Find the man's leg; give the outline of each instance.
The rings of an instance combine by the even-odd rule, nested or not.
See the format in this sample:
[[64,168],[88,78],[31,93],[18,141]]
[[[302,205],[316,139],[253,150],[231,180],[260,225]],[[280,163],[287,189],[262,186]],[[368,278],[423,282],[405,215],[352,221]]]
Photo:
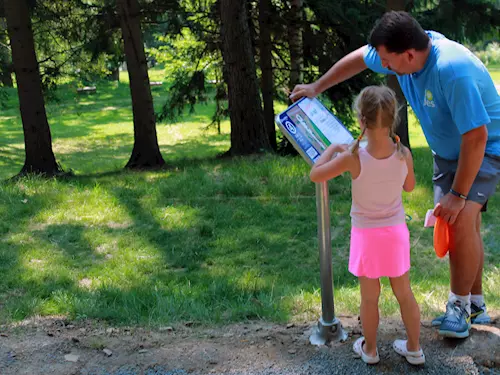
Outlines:
[[[471,312],[472,323],[488,323],[490,319],[486,312],[482,295],[482,274],[484,259],[484,247],[480,233],[481,219],[481,210],[485,212],[488,197],[492,196],[500,177],[500,157],[493,157],[485,155],[481,168],[469,193],[469,198],[464,209],[459,215],[457,222],[452,228],[451,235],[456,234],[456,238],[451,240],[455,245],[450,246],[450,283],[451,291],[447,306],[447,313],[434,319],[431,325],[440,327],[445,319],[453,311],[458,312],[456,305],[466,305],[467,310],[459,314],[466,315]],[[434,172],[433,176],[434,192],[434,199],[435,205],[448,192],[452,185],[455,175],[457,163],[434,156]],[[450,325],[450,321],[443,327],[443,331],[449,330],[456,331],[457,327],[457,322]],[[469,331],[464,329],[458,336],[451,332],[452,337],[467,337]],[[465,324],[459,324],[463,328]]]
[[482,278],[484,263],[484,244],[482,240],[481,231],[480,233],[481,225],[481,212],[477,215],[476,226],[476,231],[478,235],[480,243],[480,254],[479,267],[477,272],[476,277],[471,289],[471,295],[482,295]]
[[451,291],[455,294],[461,296],[468,296],[475,282],[479,269],[482,256],[482,243],[480,235],[477,230],[478,218],[482,205],[476,202],[471,201],[467,201],[465,206],[458,216],[455,224],[450,226],[451,232],[451,241],[449,254],[451,278]]
[[481,255],[480,254],[481,247],[480,242],[480,238],[477,232],[477,219],[481,209],[482,205],[472,201],[467,201],[464,208],[459,214],[455,223],[450,226],[451,236],[451,240],[449,253],[451,282],[451,291],[444,318],[439,328],[439,334],[447,337],[462,338],[468,337],[471,323],[471,319],[470,292],[475,281],[479,268]]
[[474,324],[487,324],[491,322],[491,317],[488,315],[484,299],[482,292],[482,279],[484,263],[484,245],[480,231],[481,227],[481,218],[482,214],[480,213],[477,220],[477,227],[476,229],[480,239],[480,262],[478,271],[473,285],[471,291],[471,322]]

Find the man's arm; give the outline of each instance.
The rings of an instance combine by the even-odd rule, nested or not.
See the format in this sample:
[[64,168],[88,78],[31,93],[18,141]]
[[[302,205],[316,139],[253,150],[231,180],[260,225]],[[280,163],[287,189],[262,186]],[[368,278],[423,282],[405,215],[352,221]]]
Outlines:
[[467,196],[478,173],[484,157],[488,135],[487,127],[484,125],[462,135],[462,139],[459,158],[457,171],[455,177],[452,187],[453,190],[463,195]]
[[[459,213],[465,206],[465,200],[458,195],[467,196],[477,175],[483,160],[488,136],[487,125],[491,121],[485,107],[476,81],[465,75],[444,82],[443,87],[453,120],[458,130],[462,135],[457,171],[452,186],[453,193],[446,194],[435,207],[434,212],[435,216],[440,216],[450,224],[454,224]],[[461,71],[458,66],[453,72]]]
[[290,96],[291,101],[295,101],[303,97],[314,97],[331,87],[344,81],[360,73],[365,70],[367,66],[364,60],[364,53],[366,46],[363,46],[345,56],[335,64],[321,77],[315,83],[297,85]]
[[455,195],[456,193],[467,196],[478,173],[484,157],[488,134],[486,126],[484,125],[468,132],[462,135],[462,139],[457,170],[452,186],[452,190],[454,190],[455,194],[447,193],[436,206],[434,210],[434,215],[439,216],[451,224],[455,223],[457,217],[465,206],[465,199]]

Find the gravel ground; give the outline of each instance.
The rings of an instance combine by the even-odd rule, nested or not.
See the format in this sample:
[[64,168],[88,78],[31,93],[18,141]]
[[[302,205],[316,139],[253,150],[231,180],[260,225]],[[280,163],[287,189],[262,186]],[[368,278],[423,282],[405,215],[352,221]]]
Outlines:
[[427,321],[422,324],[422,343],[427,361],[424,367],[413,367],[391,349],[393,339],[404,337],[404,329],[399,321],[388,319],[382,322],[379,337],[379,353],[382,361],[376,366],[367,366],[352,353],[352,344],[361,332],[357,317],[342,317],[341,320],[350,337],[346,343],[333,342],[326,346],[318,347],[310,345],[308,340],[313,322],[283,326],[260,322],[213,328],[190,326],[165,327],[156,329],[126,327],[114,328],[95,323],[72,323],[54,319],[30,322],[20,327],[0,327],[0,374],[81,375],[268,375],[397,374],[434,374],[438,375],[473,374],[500,374],[500,323],[498,316],[490,326],[473,326],[470,339],[462,340],[447,340],[440,338]]

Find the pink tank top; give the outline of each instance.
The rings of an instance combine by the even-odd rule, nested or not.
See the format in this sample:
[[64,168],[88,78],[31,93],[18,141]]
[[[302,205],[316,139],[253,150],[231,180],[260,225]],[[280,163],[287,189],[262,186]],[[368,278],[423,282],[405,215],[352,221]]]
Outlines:
[[361,166],[361,170],[360,174],[357,178],[352,180],[352,205],[351,210],[352,226],[359,228],[372,228],[398,225],[405,222],[405,214],[402,202],[402,195],[403,187],[408,171],[406,161],[400,157],[396,150],[390,157],[383,159],[377,159],[373,157],[363,148],[359,148],[359,158]]

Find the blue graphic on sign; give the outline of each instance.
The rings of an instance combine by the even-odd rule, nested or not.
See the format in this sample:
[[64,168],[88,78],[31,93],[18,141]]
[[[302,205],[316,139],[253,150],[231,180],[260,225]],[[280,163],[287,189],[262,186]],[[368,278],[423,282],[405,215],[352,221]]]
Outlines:
[[302,132],[300,128],[296,126],[294,122],[290,119],[288,115],[282,114],[280,117],[281,122],[290,135],[295,140],[297,144],[306,155],[314,162],[320,157],[320,154],[314,147],[307,138]]

